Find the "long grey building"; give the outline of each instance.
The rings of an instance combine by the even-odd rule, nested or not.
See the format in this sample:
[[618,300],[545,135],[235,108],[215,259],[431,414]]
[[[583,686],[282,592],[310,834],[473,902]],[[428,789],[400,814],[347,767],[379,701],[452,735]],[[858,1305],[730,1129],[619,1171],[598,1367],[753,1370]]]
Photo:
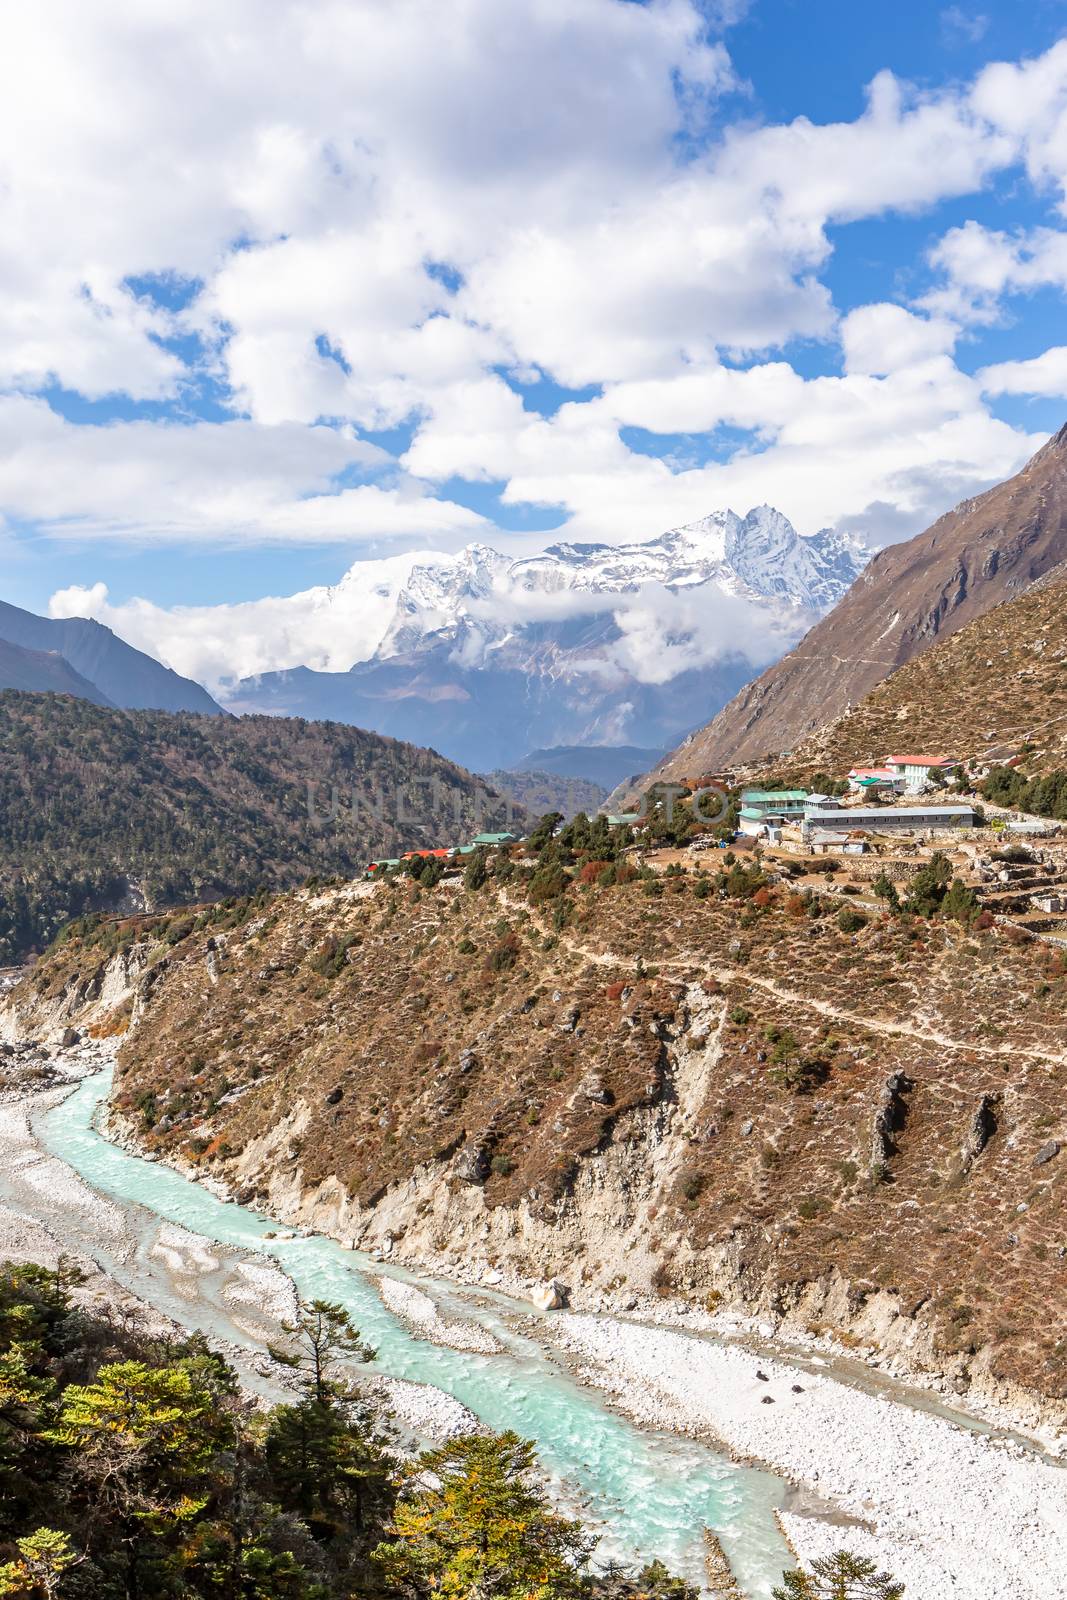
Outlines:
[[977,819],[973,807],[966,805],[949,805],[937,806],[916,805],[848,808],[844,807],[806,807],[802,831],[806,840],[812,832],[849,832],[855,830],[883,833],[901,833],[908,832],[929,833],[970,828],[975,826]]

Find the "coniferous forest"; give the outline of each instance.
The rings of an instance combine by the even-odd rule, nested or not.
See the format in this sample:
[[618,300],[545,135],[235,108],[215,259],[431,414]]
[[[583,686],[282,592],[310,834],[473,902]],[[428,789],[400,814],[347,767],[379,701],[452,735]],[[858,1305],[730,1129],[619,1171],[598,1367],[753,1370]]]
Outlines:
[[104,709],[69,696],[0,692],[0,965],[10,964],[47,945],[63,923],[87,912],[165,907],[298,884],[309,876],[354,875],[372,857],[417,845],[459,842],[479,828],[503,824],[504,803],[490,799],[480,781],[435,753],[340,724],[265,717],[236,718]]

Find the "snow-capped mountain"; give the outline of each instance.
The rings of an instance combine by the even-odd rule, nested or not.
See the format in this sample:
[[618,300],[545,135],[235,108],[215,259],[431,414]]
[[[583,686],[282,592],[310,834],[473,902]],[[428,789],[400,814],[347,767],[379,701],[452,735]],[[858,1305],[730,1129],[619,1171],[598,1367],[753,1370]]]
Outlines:
[[[665,744],[714,713],[756,670],[781,654],[850,587],[870,554],[857,540],[827,530],[801,537],[780,512],[762,505],[742,517],[726,509],[640,544],[557,544],[536,555],[513,559],[479,543],[452,554],[434,553],[355,564],[335,588],[316,593],[315,614],[330,645],[327,671],[320,671],[324,651],[310,640],[301,665],[243,680],[228,702],[233,709],[332,717],[433,746],[473,767],[499,766],[532,747],[568,744]],[[345,618],[360,623],[346,642]]]
[[558,544],[535,556],[511,560],[486,545],[471,544],[454,557],[440,556],[416,564],[397,595],[394,618],[374,653],[379,660],[417,648],[421,640],[476,625],[488,643],[512,631],[515,608],[534,616],[537,597],[631,595],[652,584],[676,592],[711,585],[727,596],[820,614],[840,599],[864,565],[870,552],[855,539],[826,530],[807,537],[799,536],[786,517],[770,506],[760,506],[742,518],[730,510],[716,512],[640,545]]

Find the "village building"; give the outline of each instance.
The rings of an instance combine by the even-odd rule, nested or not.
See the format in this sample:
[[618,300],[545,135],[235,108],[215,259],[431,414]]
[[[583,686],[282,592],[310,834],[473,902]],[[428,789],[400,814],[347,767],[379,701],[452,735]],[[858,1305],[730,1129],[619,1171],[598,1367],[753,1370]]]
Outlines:
[[764,820],[799,820],[803,816],[804,804],[809,792],[803,789],[786,789],[774,790],[748,789],[742,791],[740,799],[742,811],[757,814]]
[[925,755],[904,754],[886,756],[885,767],[903,787],[905,792],[912,794],[920,794],[931,784],[932,774],[946,780],[959,763],[958,758],[945,755]]
[[973,807],[966,805],[918,805],[874,808],[813,808],[804,814],[803,837],[806,844],[813,835],[862,829],[880,833],[933,833],[974,827],[977,819]]
[[849,791],[854,794],[860,794],[870,798],[890,797],[904,791],[905,780],[894,770],[885,765],[881,767],[853,767],[848,774]]
[[830,830],[812,830],[805,841],[812,853],[817,855],[840,854],[852,854],[857,855],[866,853],[868,846],[864,833],[856,830],[849,832]]

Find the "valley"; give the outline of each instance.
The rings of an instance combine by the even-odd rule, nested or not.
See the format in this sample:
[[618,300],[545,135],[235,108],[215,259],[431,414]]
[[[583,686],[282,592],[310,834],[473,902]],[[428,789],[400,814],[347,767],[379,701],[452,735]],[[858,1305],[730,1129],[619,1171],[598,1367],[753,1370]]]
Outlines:
[[[95,1113],[107,1092],[109,1044],[50,1050],[47,1069],[58,1086],[0,1110],[4,1178],[0,1179],[0,1233],[41,1260],[60,1247],[102,1265],[148,1312],[201,1330],[236,1363],[246,1385],[273,1398],[281,1381],[264,1352],[296,1289],[346,1305],[379,1350],[374,1368],[358,1382],[388,1404],[403,1429],[436,1440],[473,1425],[515,1426],[535,1440],[557,1497],[603,1536],[600,1557],[632,1560],[655,1550],[717,1597],[739,1593],[705,1570],[700,1527],[714,1529],[745,1596],[764,1597],[792,1547],[807,1560],[836,1547],[844,1531],[852,1548],[893,1562],[917,1591],[984,1600],[990,1575],[1024,1598],[1056,1570],[1063,1471],[1005,1435],[883,1377],[869,1377],[821,1340],[775,1354],[759,1324],[717,1318],[717,1334],[697,1334],[711,1319],[663,1305],[650,1312],[655,1324],[558,1312],[535,1316],[521,1298],[413,1274],[376,1254],[350,1253],[315,1232],[278,1230],[263,1213],[228,1204],[215,1190],[123,1151],[94,1130]],[[414,1293],[435,1310],[438,1331],[426,1336],[403,1310]],[[24,1219],[27,1196],[50,1241],[44,1250]],[[927,1525],[929,1509],[948,1492],[954,1515]],[[978,1586],[966,1574],[977,1547],[982,1553]],[[463,1354],[481,1339],[495,1354]],[[738,1463],[764,1461],[782,1476]]]

